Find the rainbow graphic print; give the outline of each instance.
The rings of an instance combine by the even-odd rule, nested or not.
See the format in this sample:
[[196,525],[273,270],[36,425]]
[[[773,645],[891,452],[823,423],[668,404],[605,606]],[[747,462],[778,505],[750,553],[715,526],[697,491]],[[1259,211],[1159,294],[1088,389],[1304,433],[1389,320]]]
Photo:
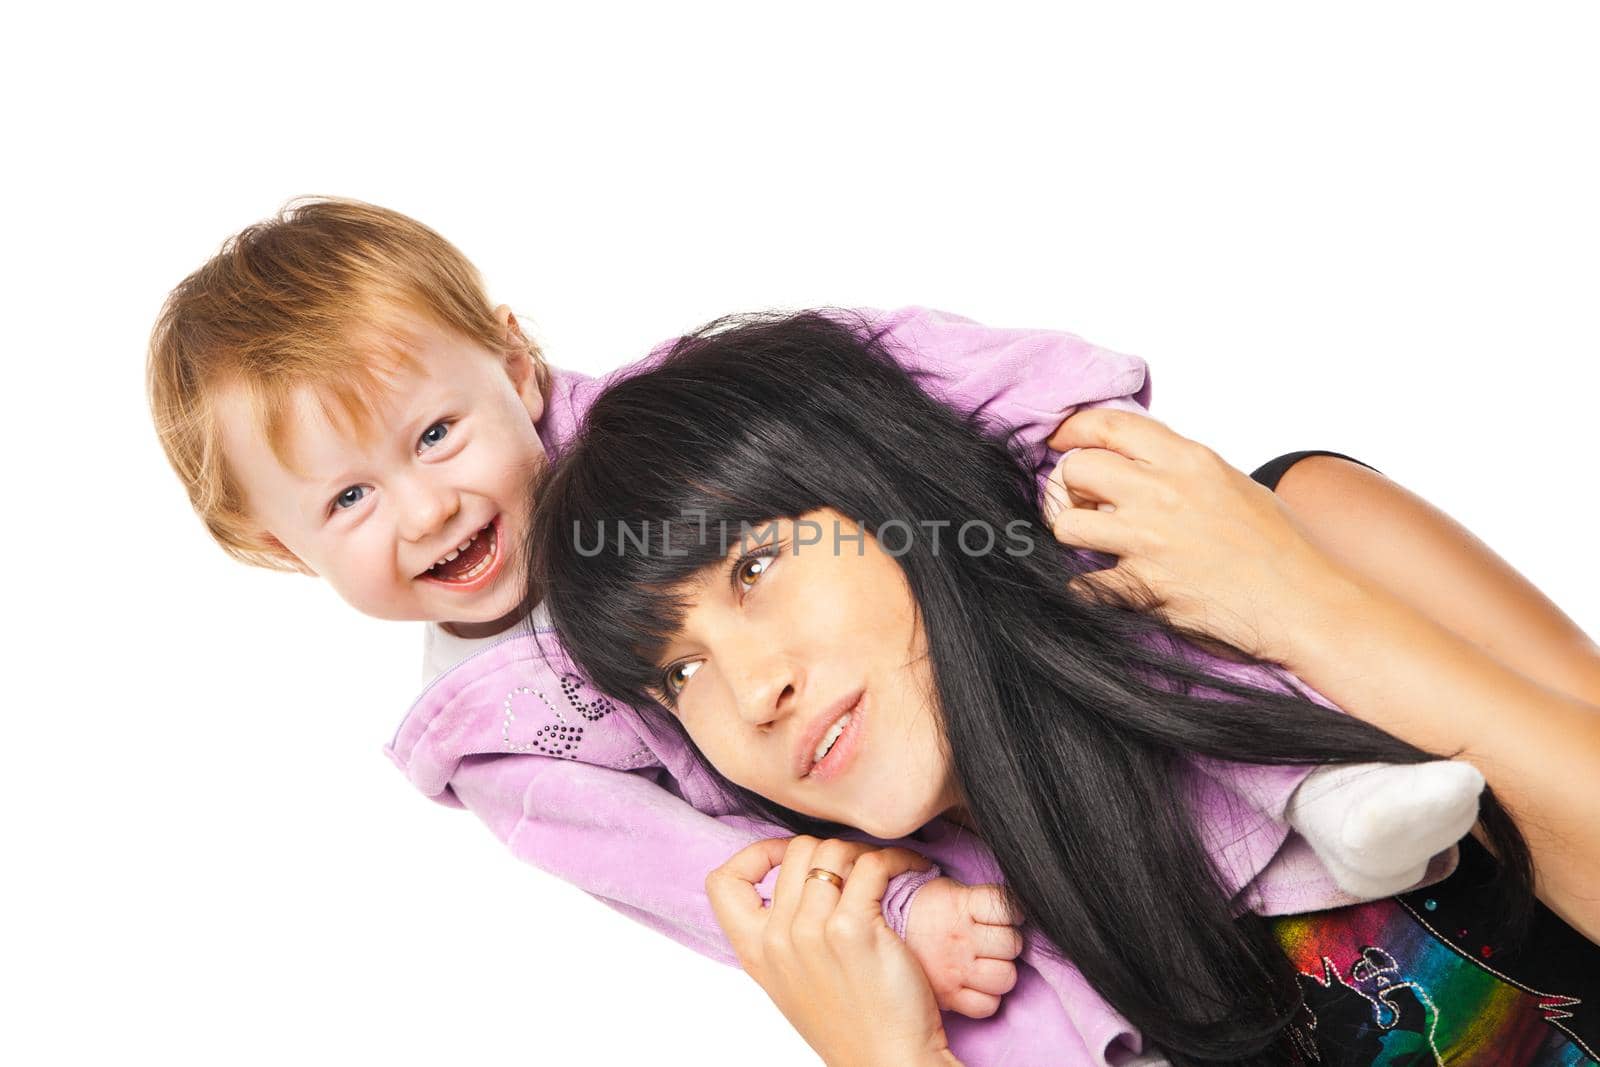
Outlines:
[[1423,891],[1404,898],[1390,898],[1327,912],[1288,916],[1273,920],[1273,930],[1298,971],[1309,1018],[1301,1020],[1315,1047],[1301,1049],[1308,1062],[1333,1067],[1578,1067],[1600,1063],[1592,1049],[1566,1025],[1582,1002],[1557,990],[1535,990],[1496,969],[1493,945],[1475,944],[1470,929],[1439,930],[1438,904]]

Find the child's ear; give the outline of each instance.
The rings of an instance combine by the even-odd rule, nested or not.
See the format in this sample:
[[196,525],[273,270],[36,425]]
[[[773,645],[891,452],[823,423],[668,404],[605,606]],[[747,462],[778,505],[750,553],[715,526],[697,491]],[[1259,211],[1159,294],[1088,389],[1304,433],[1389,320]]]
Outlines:
[[533,422],[538,423],[544,412],[544,398],[533,345],[522,331],[510,307],[503,304],[494,309],[493,313],[504,329],[505,363],[507,372]]
[[317,573],[285,546],[274,536],[263,531],[258,534],[258,539],[263,550],[290,569],[302,574],[313,577],[317,577]]

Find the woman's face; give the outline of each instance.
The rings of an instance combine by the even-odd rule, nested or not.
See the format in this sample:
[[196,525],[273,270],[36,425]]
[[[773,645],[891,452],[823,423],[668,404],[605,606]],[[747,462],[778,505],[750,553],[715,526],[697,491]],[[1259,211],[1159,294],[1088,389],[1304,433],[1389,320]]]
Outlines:
[[[703,753],[727,779],[798,812],[856,827],[882,839],[904,836],[960,802],[936,713],[924,630],[901,567],[857,523],[830,509],[757,528],[720,563],[697,574],[683,589],[690,603],[682,628],[663,652],[661,693]],[[814,756],[838,734],[820,763]]]

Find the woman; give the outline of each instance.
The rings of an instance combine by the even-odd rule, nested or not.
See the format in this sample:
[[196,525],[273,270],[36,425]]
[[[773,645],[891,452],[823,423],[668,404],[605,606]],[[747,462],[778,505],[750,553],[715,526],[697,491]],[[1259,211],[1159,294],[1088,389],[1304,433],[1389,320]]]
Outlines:
[[[1121,497],[1129,479],[1094,451],[1071,454],[1056,474],[1071,504],[1103,503],[1127,512],[1062,507],[1054,522],[1062,540],[1122,555],[1125,564],[1096,582],[1068,552],[996,549],[994,537],[1028,532],[1038,511],[1034,485],[1003,449],[925,398],[867,342],[823,317],[803,316],[695,340],[641,385],[596,402],[585,437],[544,492],[539,575],[562,638],[599,686],[621,697],[661,696],[701,751],[754,810],[797,828],[827,833],[844,824],[895,837],[944,814],[976,830],[995,853],[1020,912],[1077,966],[1099,992],[1177,1062],[1283,1063],[1318,1038],[1295,967],[1266,922],[1232,913],[1174,785],[1190,756],[1272,763],[1425,761],[1429,751],[1280,689],[1225,682],[1197,665],[1197,642],[1233,660],[1297,663],[1298,649],[1254,645],[1256,635],[1311,630],[1300,616],[1335,599],[1321,593],[1298,602],[1283,590],[1336,589],[1335,571],[1285,520],[1238,527],[1274,543],[1221,545],[1208,573],[1234,576],[1237,590],[1153,583],[1134,564],[1171,569],[1175,554],[1145,513],[1177,502],[1171,486]],[[708,884],[742,960],[819,1051],[923,1056],[941,1051],[937,1014],[869,915],[870,897],[909,856],[857,860],[859,845],[791,841],[771,915],[757,915],[730,885],[782,859],[773,846],[737,857]],[[1479,827],[1501,858],[1497,908],[1514,940],[1528,873],[1522,835],[1487,794]],[[1211,487],[1224,480],[1169,435],[1123,442],[1070,440],[1082,416],[1067,423],[1058,446],[1124,444],[1124,454]],[[614,516],[658,526],[632,553],[586,552],[573,533]],[[889,526],[910,519],[988,531],[984,552],[912,537],[891,557]],[[801,702],[811,723],[816,691],[839,698],[833,729],[793,750]],[[1563,903],[1577,896],[1549,842],[1535,841],[1535,861]],[[839,1026],[852,1006],[895,1011],[887,1027]],[[858,554],[797,551],[827,525]],[[1383,715],[1383,694],[1327,693],[1373,719]],[[772,521],[777,543],[752,545],[734,525]],[[822,616],[831,619],[811,644],[778,637]],[[915,463],[873,447],[882,439],[918,442]],[[853,962],[834,980],[827,960]],[[1237,578],[1251,564],[1269,572]]]

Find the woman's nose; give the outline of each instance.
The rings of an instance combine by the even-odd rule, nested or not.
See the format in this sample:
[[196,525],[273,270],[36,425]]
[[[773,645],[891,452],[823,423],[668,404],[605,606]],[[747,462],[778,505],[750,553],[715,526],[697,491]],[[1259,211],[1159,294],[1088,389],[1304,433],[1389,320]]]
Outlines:
[[736,651],[729,676],[733,689],[738,713],[743,720],[754,726],[764,726],[779,721],[792,711],[799,688],[799,676],[785,651],[764,642],[751,642],[752,647]]

